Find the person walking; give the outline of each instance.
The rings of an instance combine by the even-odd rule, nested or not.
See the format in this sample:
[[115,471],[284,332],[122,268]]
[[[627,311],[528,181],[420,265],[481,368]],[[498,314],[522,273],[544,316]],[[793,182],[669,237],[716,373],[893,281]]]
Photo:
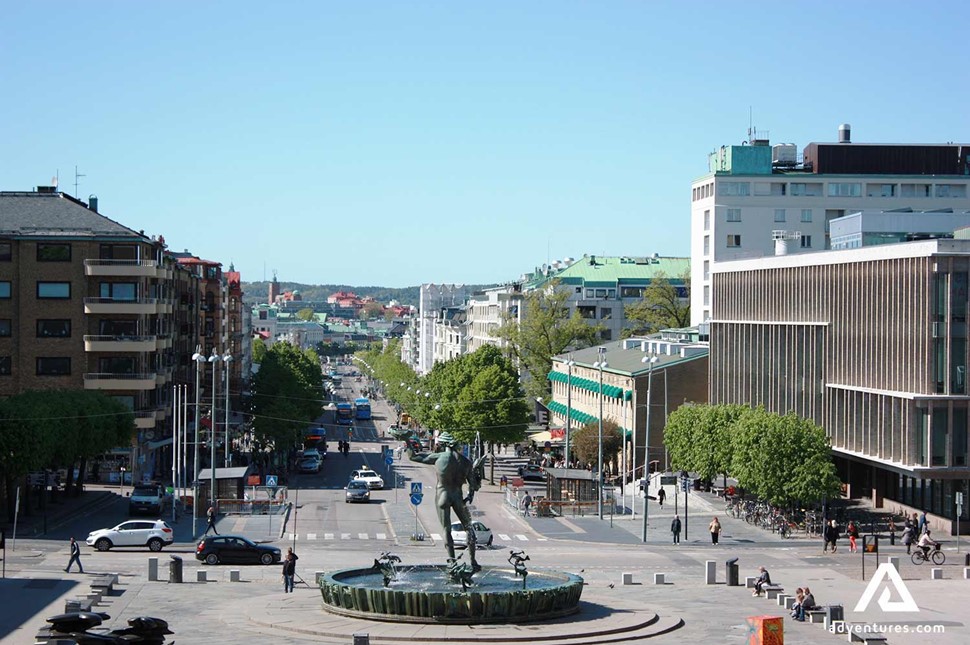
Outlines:
[[661,487],[658,492],[658,500],[660,508],[662,508],[665,500],[666,494],[663,488]]
[[215,526],[216,518],[216,512],[213,506],[210,506],[207,511],[207,527],[205,531],[204,535],[207,535],[210,529],[217,535],[220,535]]
[[74,537],[70,537],[70,557],[68,565],[64,570],[66,572],[70,572],[72,566],[75,562],[78,567],[79,573],[84,573],[80,558],[80,548]]
[[832,519],[829,524],[825,529],[825,534],[826,546],[831,546],[831,550],[833,554],[837,552],[837,541],[839,537],[839,533],[836,520]]
[[530,510],[532,503],[532,497],[530,493],[526,491],[525,495],[522,499],[521,503],[522,509],[522,513],[524,517],[528,517],[530,514]]
[[712,545],[718,545],[719,535],[722,529],[722,528],[717,517],[714,517],[712,521],[709,526],[709,530],[711,535]]
[[287,554],[284,560],[282,571],[284,587],[284,593],[292,593],[294,589],[295,568],[295,564],[298,558],[291,548],[288,548]]
[[678,514],[673,520],[671,526],[671,531],[673,535],[673,544],[679,544],[680,540],[680,535],[682,528],[681,521]]
[[850,553],[857,552],[857,541],[859,534],[857,526],[854,521],[850,521],[847,528],[847,534],[849,537],[849,543]]
[[918,529],[918,533],[920,536],[926,531],[927,527],[927,518],[926,513],[924,510],[919,517]]
[[901,536],[902,543],[906,548],[907,555],[911,555],[911,549],[914,539],[914,527],[910,519],[907,517]]

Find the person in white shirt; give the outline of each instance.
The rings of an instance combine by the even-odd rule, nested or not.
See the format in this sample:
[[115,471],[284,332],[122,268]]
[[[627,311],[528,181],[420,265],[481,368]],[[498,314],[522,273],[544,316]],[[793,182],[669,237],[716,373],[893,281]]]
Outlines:
[[930,530],[927,528],[921,535],[917,545],[923,551],[924,557],[927,557],[931,546],[937,546],[940,544],[930,537]]

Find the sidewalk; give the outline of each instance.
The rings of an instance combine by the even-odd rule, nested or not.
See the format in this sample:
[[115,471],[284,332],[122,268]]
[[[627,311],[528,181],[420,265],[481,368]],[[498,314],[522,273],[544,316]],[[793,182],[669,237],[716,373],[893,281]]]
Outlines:
[[[57,529],[67,523],[110,504],[116,501],[120,494],[120,486],[107,486],[86,484],[80,496],[70,497],[60,494],[57,503],[48,503],[45,509],[36,508],[34,500],[31,500],[31,515],[26,515],[23,503],[16,524],[16,537],[21,538],[39,537]],[[0,525],[8,539],[12,539],[14,524],[4,515]]]

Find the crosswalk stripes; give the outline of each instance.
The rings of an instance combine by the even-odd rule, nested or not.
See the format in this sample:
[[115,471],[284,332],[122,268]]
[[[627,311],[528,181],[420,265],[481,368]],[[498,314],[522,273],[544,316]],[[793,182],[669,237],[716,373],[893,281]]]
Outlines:
[[501,540],[506,541],[510,541],[511,539],[509,535],[503,534],[498,534],[498,536]]
[[441,535],[436,533],[431,533],[431,538],[436,541],[442,541],[443,539]]
[[344,540],[348,540],[351,538],[351,534],[349,533],[341,533],[341,539]]
[[522,534],[518,534],[514,536],[519,540],[522,541],[528,541],[529,538],[526,536]]
[[315,533],[308,533],[307,536],[307,540],[316,540],[317,538],[317,534]]
[[369,535],[366,533],[358,533],[358,539],[364,540],[368,540],[369,539]]
[[334,538],[334,534],[332,533],[325,533],[324,535],[324,539],[327,540],[333,540]]
[[377,533],[375,536],[377,540],[383,540],[387,539],[386,534],[384,533]]
[[[321,538],[321,534],[313,533],[299,534],[287,533],[286,541],[293,541],[303,540],[312,541],[316,541],[320,539],[325,541],[346,540],[371,540],[371,539],[383,541],[389,539],[387,533],[375,533],[373,537],[367,533],[340,533],[338,539],[338,534],[332,533],[323,533]],[[496,537],[505,542],[511,542],[515,541],[526,542],[531,540],[526,534],[496,534]],[[443,535],[436,533],[429,534],[430,539],[440,542],[443,541]],[[541,542],[548,541],[547,538],[540,537],[535,540]]]

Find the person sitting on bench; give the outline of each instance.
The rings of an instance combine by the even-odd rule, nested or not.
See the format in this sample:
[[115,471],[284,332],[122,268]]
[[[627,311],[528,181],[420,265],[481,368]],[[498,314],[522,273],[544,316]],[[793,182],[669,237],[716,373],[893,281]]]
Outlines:
[[772,584],[769,573],[763,565],[759,567],[760,574],[755,583],[754,591],[751,594],[755,596],[760,596],[761,593],[764,586]]
[[799,605],[796,620],[803,621],[805,620],[806,611],[812,610],[817,608],[816,602],[812,593],[808,587],[805,587],[803,591],[804,593],[804,597],[802,601]]

